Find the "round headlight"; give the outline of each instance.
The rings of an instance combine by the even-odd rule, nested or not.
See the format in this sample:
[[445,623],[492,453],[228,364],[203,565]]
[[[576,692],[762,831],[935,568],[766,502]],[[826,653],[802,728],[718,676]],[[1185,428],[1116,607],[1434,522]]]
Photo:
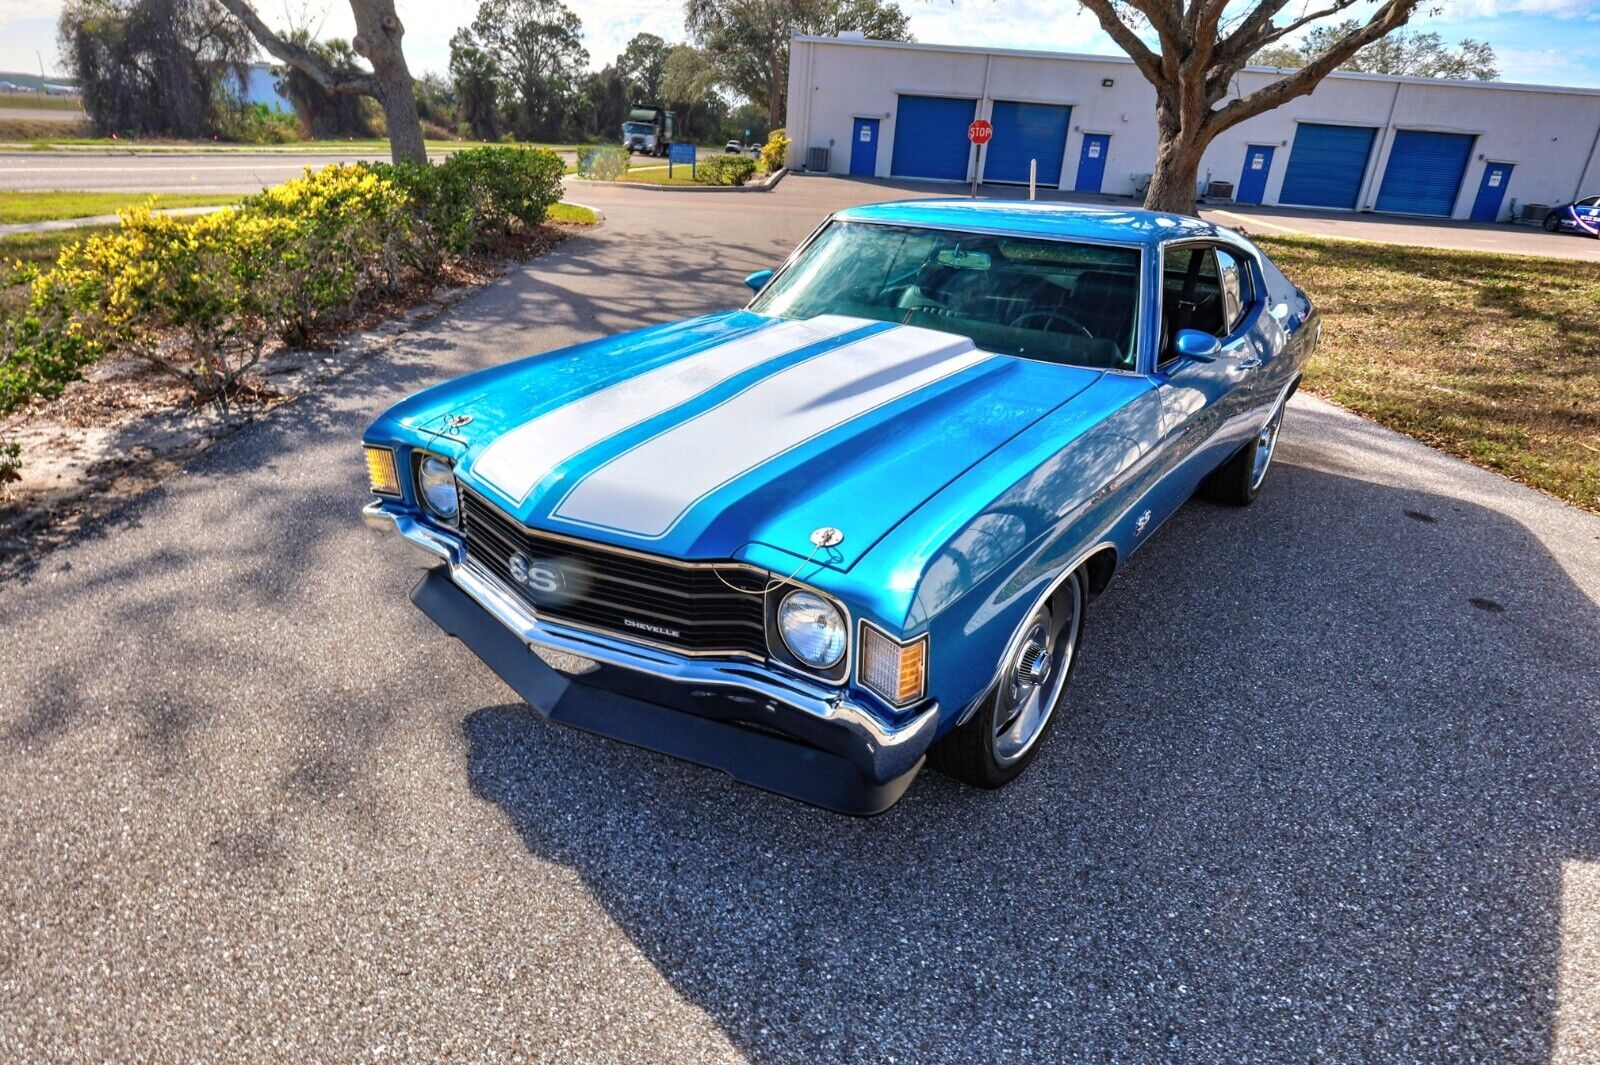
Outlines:
[[427,510],[436,517],[447,522],[455,521],[459,505],[458,494],[451,463],[433,456],[424,456],[418,471],[419,494]]
[[844,619],[836,608],[820,596],[803,590],[789,592],[780,604],[777,617],[778,630],[789,650],[802,662],[815,669],[825,669],[839,662],[845,651],[847,635]]

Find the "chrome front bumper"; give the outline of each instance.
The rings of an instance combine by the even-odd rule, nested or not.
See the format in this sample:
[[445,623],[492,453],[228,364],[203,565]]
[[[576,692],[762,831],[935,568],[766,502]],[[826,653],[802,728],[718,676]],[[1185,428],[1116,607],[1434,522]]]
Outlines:
[[459,539],[375,501],[362,511],[366,524],[393,533],[443,565],[435,568],[414,591],[412,600],[450,634],[459,637],[541,713],[563,722],[717,768],[754,785],[849,813],[876,813],[895,802],[919,769],[939,723],[938,706],[931,701],[901,723],[887,722],[839,688],[748,662],[692,658],[538,617],[520,597],[464,556]]

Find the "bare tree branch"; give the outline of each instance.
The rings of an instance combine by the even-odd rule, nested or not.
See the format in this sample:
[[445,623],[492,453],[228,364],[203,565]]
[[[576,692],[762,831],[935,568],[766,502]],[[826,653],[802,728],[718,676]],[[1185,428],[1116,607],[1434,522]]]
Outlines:
[[1109,37],[1132,58],[1138,68],[1152,84],[1157,84],[1162,75],[1162,61],[1139,38],[1119,16],[1111,0],[1080,0],[1081,4],[1095,16]]
[[[1256,0],[1248,4],[1227,0],[1080,0],[1080,5],[1094,14],[1103,29],[1132,59],[1156,92],[1156,121],[1160,142],[1146,198],[1146,207],[1189,214],[1194,212],[1198,167],[1208,145],[1224,130],[1313,90],[1330,73],[1362,49],[1404,26],[1422,0]],[[1315,22],[1345,12],[1359,3],[1376,7],[1365,22],[1352,22],[1331,32],[1339,38],[1307,65],[1257,91],[1222,103],[1234,92],[1236,76],[1260,49]],[[1158,51],[1139,36],[1147,23],[1159,40]],[[1288,8],[1291,12],[1281,25],[1277,20]]]
[[376,76],[363,72],[348,74],[336,72],[308,49],[281,38],[262,21],[246,0],[218,0],[224,7],[244,24],[259,43],[275,58],[303,72],[325,91],[332,93],[380,96],[380,88]]
[[1248,95],[1235,100],[1212,114],[1210,125],[1215,133],[1219,133],[1249,118],[1281,105],[1289,100],[1312,91],[1318,83],[1357,51],[1405,25],[1421,0],[1387,0],[1360,29],[1339,41],[1304,67]]

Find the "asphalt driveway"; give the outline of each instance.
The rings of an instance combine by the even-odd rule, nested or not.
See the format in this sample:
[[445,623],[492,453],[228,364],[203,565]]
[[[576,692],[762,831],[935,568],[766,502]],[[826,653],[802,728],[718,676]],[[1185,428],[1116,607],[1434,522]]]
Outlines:
[[331,387],[226,441],[0,597],[0,1060],[991,1062],[1004,1060],[1592,1062],[1600,1042],[1600,521],[1308,399],[1291,405],[1278,469],[1248,512],[1191,503],[1153,538],[1092,612],[1072,710],[1028,774],[1008,791],[982,794],[926,773],[897,808],[872,821],[845,820],[747,789],[717,774],[546,724],[405,601],[418,565],[361,527],[360,429],[409,390],[522,353],[740,302],[742,274],[774,263],[830,208],[863,194],[863,185],[822,179],[787,181],[771,196],[592,190],[609,221],[442,315]]

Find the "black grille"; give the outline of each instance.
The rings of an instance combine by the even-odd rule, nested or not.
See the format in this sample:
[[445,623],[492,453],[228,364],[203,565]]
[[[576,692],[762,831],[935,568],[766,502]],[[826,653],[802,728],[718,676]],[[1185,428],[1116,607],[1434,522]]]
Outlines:
[[[524,529],[473,492],[462,491],[461,526],[469,558],[518,593],[542,616],[665,646],[691,655],[742,654],[764,659],[767,655],[765,608],[760,592],[767,574],[735,563],[677,563]],[[516,563],[524,578],[513,577],[513,559]],[[728,584],[757,593],[737,591]]]

